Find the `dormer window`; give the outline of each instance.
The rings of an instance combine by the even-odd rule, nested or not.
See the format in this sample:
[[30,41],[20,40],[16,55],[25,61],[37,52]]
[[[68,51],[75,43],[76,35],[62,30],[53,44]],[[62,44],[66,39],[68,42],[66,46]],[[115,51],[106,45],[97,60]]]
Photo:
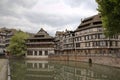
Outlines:
[[88,18],[90,19],[83,20],[83,23],[87,22],[92,20],[94,18]]
[[35,35],[35,37],[45,37],[45,35]]

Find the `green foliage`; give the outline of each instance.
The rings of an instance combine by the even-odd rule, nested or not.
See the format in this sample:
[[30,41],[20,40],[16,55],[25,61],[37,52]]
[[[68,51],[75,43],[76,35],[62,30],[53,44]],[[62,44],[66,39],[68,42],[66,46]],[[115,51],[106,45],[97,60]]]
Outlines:
[[105,33],[107,37],[111,37],[112,36],[120,33],[120,0],[96,0],[96,1],[98,4],[98,10],[101,14],[101,17],[104,29],[105,29]]
[[28,38],[28,35],[25,33],[21,31],[19,31],[11,38],[10,43],[10,44],[7,48],[7,49],[10,53],[11,54],[14,56],[21,56],[25,54],[26,52],[25,38],[26,40]]

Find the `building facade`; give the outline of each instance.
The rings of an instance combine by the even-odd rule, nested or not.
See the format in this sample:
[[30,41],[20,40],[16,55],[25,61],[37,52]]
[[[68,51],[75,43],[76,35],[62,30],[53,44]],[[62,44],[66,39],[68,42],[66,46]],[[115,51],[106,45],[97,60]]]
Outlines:
[[11,37],[15,34],[16,30],[14,29],[1,28],[0,31],[0,54],[5,54],[6,48],[7,47],[9,46],[10,41]]
[[63,54],[73,54],[75,52],[74,39],[74,31],[65,30],[67,31],[64,32],[63,30],[62,32],[58,31],[56,32],[55,37],[55,54],[60,54],[58,55]]
[[114,36],[110,38],[106,38],[103,31],[104,31],[104,28],[102,26],[101,17],[100,15],[97,15],[84,19],[75,31],[75,40],[74,38],[75,44],[74,42],[75,46],[75,52],[79,55],[105,55],[118,54],[120,51],[120,36],[116,35],[114,35]]
[[63,38],[65,33],[66,32],[62,31],[63,32],[57,31],[55,35],[55,54],[63,54]]
[[4,54],[4,52],[6,45],[5,44],[5,40],[6,34],[2,32],[0,32],[0,54]]
[[66,30],[66,31],[63,38],[63,50],[64,54],[73,54],[75,50],[74,43],[74,38],[75,34],[74,36],[74,31],[70,31]]
[[35,35],[32,37],[27,39],[26,43],[27,47],[27,51],[26,56],[28,58],[46,58],[49,56],[47,55],[54,54],[54,38],[49,35],[46,31],[41,28],[39,32]]

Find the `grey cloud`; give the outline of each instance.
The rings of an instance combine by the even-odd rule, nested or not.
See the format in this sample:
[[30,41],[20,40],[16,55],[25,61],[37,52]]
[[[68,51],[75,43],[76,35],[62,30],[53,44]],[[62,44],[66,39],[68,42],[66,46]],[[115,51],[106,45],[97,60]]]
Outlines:
[[30,0],[32,1],[26,0],[0,0],[0,16],[9,16],[20,17],[18,18],[22,17],[22,14],[21,14],[25,7],[26,8],[30,8],[35,5],[37,1],[35,0]]
[[22,6],[28,8],[32,7],[33,6],[37,3],[38,0],[0,0],[0,6],[7,6],[9,8],[14,6],[15,5]]
[[30,21],[33,23],[40,24],[40,23],[43,24],[47,24],[51,26],[62,26],[68,24],[75,23],[76,21],[80,21],[80,17],[78,16],[73,15],[75,16],[60,15],[57,15],[53,14],[55,15],[51,14],[49,14],[45,13],[47,14],[43,13],[26,13],[24,16]]
[[9,0],[9,4],[10,3],[22,6],[27,8],[31,8],[33,6],[37,3],[37,0],[30,0],[32,1],[28,0]]
[[97,6],[98,6],[96,2],[94,1],[96,0],[90,0],[86,1],[86,3],[84,7],[85,7],[89,9],[96,10]]
[[66,4],[72,7],[76,7],[81,5],[81,4],[85,2],[85,0],[64,0],[66,1],[63,0]]
[[[76,16],[73,12],[73,15],[69,14],[71,15],[63,14],[65,13],[57,14],[51,13],[51,14],[46,12],[42,13],[38,11],[30,10],[30,9],[36,5],[38,1],[43,1],[43,3],[38,4],[41,5],[39,4],[45,5],[49,5],[47,4],[53,5],[59,2],[58,0],[45,0],[45,3],[44,0],[0,0],[0,26],[4,27],[8,27],[12,28],[14,25],[14,27],[23,29],[27,31],[31,31],[35,32],[36,31],[40,28],[40,24],[46,24],[48,26],[52,26],[48,28],[47,28],[50,33],[53,34],[53,29],[55,34],[55,30],[63,30],[65,27],[66,29],[65,25],[78,24],[80,23],[80,20],[83,16],[77,14]],[[65,2],[65,6],[66,4],[72,7],[71,8],[71,9],[75,7],[80,7],[78,6],[84,5],[85,9],[91,8],[90,9],[96,8],[94,4],[95,3],[91,1],[93,0],[59,0]],[[25,21],[23,20],[24,18],[25,20]],[[29,30],[28,28],[29,26]],[[90,5],[87,5],[88,4]]]
[[71,7],[77,7],[83,5],[85,7],[86,5],[88,9],[96,9],[97,4],[96,4],[95,0],[65,0],[64,2]]

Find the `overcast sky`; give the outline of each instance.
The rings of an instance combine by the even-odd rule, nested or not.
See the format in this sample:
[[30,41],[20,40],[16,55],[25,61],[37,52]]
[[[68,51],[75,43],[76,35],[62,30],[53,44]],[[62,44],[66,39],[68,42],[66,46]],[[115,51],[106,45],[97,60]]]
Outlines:
[[0,0],[0,27],[5,27],[10,28],[21,29],[21,30],[33,33],[37,33],[38,32],[40,28],[44,28],[49,33],[52,35],[54,35],[56,31],[61,31],[66,29],[71,30],[75,30],[80,23],[81,21],[81,19],[83,19],[87,17],[92,16],[98,13],[96,9],[97,9],[97,3],[94,1],[96,0]]

